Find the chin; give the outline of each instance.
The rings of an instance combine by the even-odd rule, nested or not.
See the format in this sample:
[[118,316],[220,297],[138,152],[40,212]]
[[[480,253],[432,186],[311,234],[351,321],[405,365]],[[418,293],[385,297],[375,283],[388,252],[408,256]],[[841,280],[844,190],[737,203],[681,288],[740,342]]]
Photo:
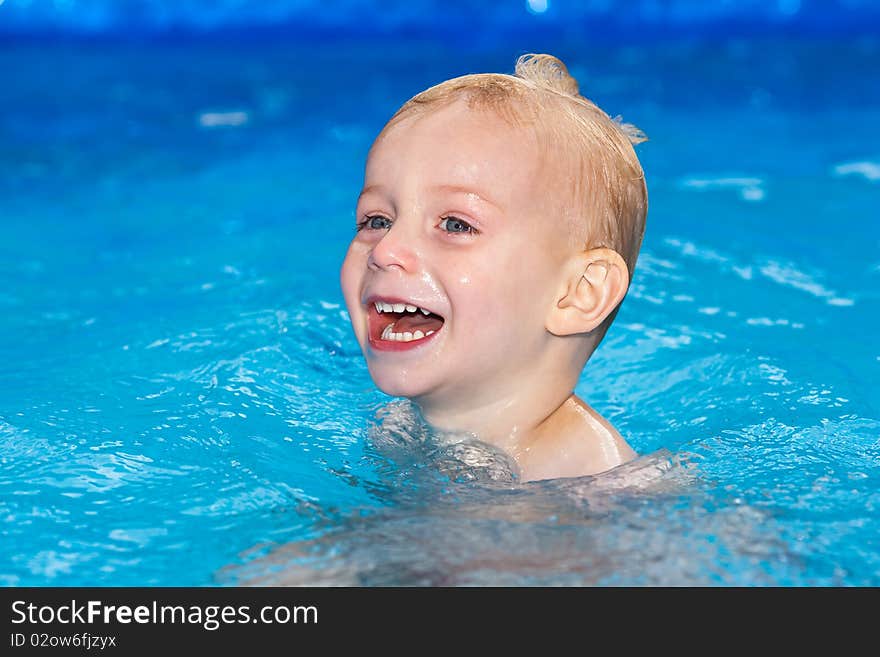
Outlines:
[[428,387],[424,382],[415,381],[408,379],[398,370],[394,372],[383,372],[370,369],[370,374],[373,381],[377,388],[387,395],[395,397],[403,397],[412,399],[423,396],[429,392]]

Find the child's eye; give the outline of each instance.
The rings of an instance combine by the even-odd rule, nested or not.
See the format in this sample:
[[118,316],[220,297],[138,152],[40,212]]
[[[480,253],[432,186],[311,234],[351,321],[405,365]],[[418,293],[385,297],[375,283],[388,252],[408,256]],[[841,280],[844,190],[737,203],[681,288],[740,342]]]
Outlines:
[[366,216],[365,219],[357,224],[357,232],[364,228],[376,230],[382,230],[390,228],[392,222],[389,218],[379,215]]
[[455,217],[450,216],[448,217],[443,217],[440,223],[440,227],[450,233],[466,233],[473,234],[477,233],[477,230],[465,221]]

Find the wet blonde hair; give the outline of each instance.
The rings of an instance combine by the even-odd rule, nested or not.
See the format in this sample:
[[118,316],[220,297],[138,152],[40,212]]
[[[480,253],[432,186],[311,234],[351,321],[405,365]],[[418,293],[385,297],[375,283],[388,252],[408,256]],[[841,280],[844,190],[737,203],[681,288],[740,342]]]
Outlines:
[[491,109],[511,125],[528,127],[534,130],[550,165],[547,173],[571,191],[563,209],[573,247],[581,249],[604,247],[617,251],[626,261],[631,279],[644,232],[647,207],[647,192],[643,171],[632,146],[647,139],[637,127],[611,118],[595,104],[580,94],[578,84],[561,60],[549,54],[526,54],[517,59],[514,76],[502,74],[474,74],[450,79],[419,93],[402,106],[384,127],[382,134],[403,119],[448,105],[463,97],[472,109]]

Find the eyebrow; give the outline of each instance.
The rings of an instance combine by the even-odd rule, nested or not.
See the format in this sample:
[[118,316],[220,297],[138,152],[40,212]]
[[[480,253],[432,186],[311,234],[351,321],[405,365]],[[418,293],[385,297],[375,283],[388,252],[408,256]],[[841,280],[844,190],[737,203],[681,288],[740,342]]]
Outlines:
[[489,204],[501,210],[501,206],[496,202],[472,188],[466,186],[446,184],[448,185],[439,185],[432,188],[438,191],[465,194],[473,196],[478,200]]
[[[480,201],[491,205],[500,210],[501,206],[496,202],[472,188],[466,186],[449,184],[432,186],[431,190],[449,193],[456,193],[469,195],[474,197]],[[386,193],[384,186],[377,184],[372,184],[363,188],[359,195],[360,198],[370,193]]]
[[358,197],[359,199],[368,194],[373,193],[380,193],[380,194],[384,192],[384,187],[380,185],[374,184],[365,187],[362,189]]

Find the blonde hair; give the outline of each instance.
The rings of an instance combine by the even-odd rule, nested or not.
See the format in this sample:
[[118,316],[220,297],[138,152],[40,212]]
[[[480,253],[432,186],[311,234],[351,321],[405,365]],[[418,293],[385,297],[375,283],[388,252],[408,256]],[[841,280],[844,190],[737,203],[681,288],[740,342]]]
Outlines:
[[573,203],[565,209],[573,246],[582,249],[604,247],[617,251],[626,261],[631,279],[644,232],[647,209],[647,192],[643,171],[632,146],[647,139],[637,127],[611,118],[595,104],[580,94],[578,84],[561,60],[549,54],[526,54],[517,59],[514,76],[502,74],[473,74],[447,80],[416,95],[401,107],[383,128],[382,134],[404,118],[450,104],[463,96],[471,108],[492,110],[512,125],[532,127],[548,154],[552,173],[570,186]]

